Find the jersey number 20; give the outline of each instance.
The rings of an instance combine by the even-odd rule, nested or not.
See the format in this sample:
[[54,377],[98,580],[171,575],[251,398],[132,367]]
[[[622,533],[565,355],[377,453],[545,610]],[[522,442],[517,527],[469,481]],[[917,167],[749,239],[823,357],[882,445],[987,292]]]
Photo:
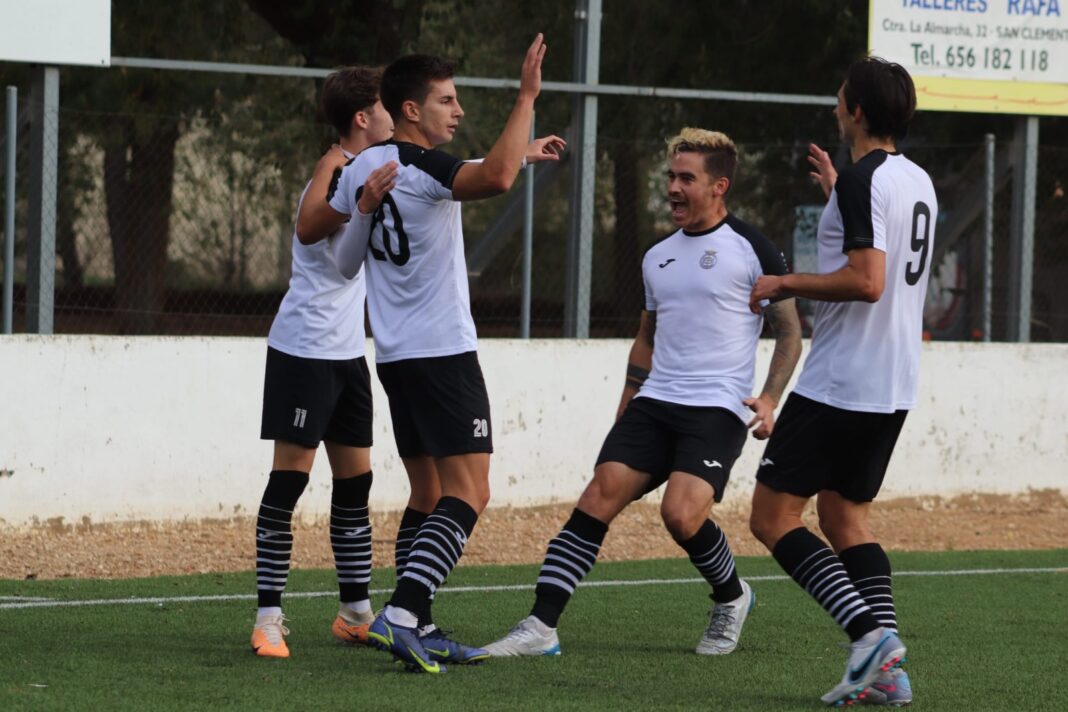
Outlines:
[[[388,258],[393,264],[401,266],[407,263],[411,256],[409,240],[404,230],[402,218],[395,202],[390,194],[386,193],[383,198],[382,203],[374,215],[371,227],[372,237],[376,226],[381,225],[382,229],[382,241],[384,250],[380,250],[370,244],[370,251],[375,259],[384,261]],[[390,210],[397,239],[397,249],[395,253],[393,249],[391,232],[386,226],[384,220],[386,208]]]
[[[918,252],[919,256],[915,263],[911,261],[906,264],[905,281],[910,286],[917,284],[924,272],[929,254],[931,223],[931,216],[929,207],[924,202],[917,202],[914,207],[911,229],[911,248],[914,253]],[[922,235],[920,231],[920,222],[922,218]]]

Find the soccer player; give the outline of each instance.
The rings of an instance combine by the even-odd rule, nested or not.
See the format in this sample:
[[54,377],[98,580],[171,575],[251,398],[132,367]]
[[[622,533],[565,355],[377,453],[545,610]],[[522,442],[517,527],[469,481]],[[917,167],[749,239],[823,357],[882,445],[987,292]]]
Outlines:
[[[914,82],[903,67],[872,57],[852,64],[839,91],[835,113],[842,139],[851,147],[852,164],[836,176],[827,154],[814,145],[810,149],[814,175],[829,198],[818,227],[819,273],[761,277],[752,291],[751,307],[758,312],[761,300],[792,296],[817,300],[811,350],[795,388],[787,400],[758,470],[750,527],[789,575],[812,595],[847,633],[852,643],[843,680],[821,698],[829,705],[849,704],[865,697],[899,706],[912,700],[908,676],[896,671],[907,650],[898,637],[889,560],[870,529],[869,514],[909,408],[915,407],[924,304],[937,214],[936,196],[928,174],[897,151],[897,144],[905,135],[916,105]],[[801,510],[816,495],[820,526],[831,548],[802,524]]]
[[564,143],[554,135],[527,145],[534,102],[540,91],[540,69],[546,47],[540,34],[528,49],[522,68],[518,99],[501,135],[482,162],[464,162],[436,148],[451,141],[464,114],[457,97],[452,61],[424,55],[408,55],[393,62],[383,73],[382,98],[396,125],[394,140],[368,149],[344,169],[328,206],[305,203],[301,213],[311,231],[353,217],[334,249],[343,257],[342,272],[355,271],[364,260],[368,281],[368,308],[375,344],[376,369],[388,397],[397,447],[408,471],[436,473],[435,505],[427,515],[402,522],[402,529],[416,532],[407,552],[398,551],[398,585],[385,609],[372,625],[368,637],[419,672],[444,672],[443,662],[473,663],[488,657],[484,651],[457,643],[427,621],[432,598],[457,561],[489,497],[488,475],[492,438],[489,402],[476,352],[477,342],[470,307],[459,202],[491,197],[509,190],[524,160],[554,160]]
[[535,587],[536,599],[530,615],[486,649],[494,656],[559,655],[558,619],[579,583],[592,569],[611,521],[630,503],[667,482],[660,511],[668,531],[711,586],[712,612],[696,653],[719,656],[734,651],[755,598],[750,586],[739,578],[726,536],[709,516],[713,502],[721,502],[733,463],[743,448],[748,424],[758,439],[768,438],[774,427],[774,411],[801,353],[801,329],[793,298],[785,298],[768,305],[763,314],[775,334],[776,348],[762,393],[752,398],[756,350],[764,319],[748,310],[750,290],[761,275],[784,275],[787,269],[782,255],[762,233],[729,213],[724,200],[733,180],[738,156],[733,142],[723,133],[687,128],[668,143],[667,197],[676,231],[651,245],[641,262],[646,296],[638,334],[630,351],[625,385],[615,422],[601,449],[593,476],[564,527],[550,543]]
[[[368,514],[368,495],[372,480],[369,449],[372,443],[372,405],[369,374],[365,359],[364,304],[366,289],[362,273],[350,280],[340,273],[327,240],[302,240],[295,233],[292,243],[292,274],[289,286],[269,333],[266,364],[261,438],[274,441],[273,467],[260,505],[256,529],[258,611],[250,645],[260,657],[289,657],[281,598],[287,581],[292,547],[291,519],[296,504],[306,486],[319,442],[324,442],[333,475],[330,522],[330,537],[336,565],[341,605],[332,627],[333,635],[345,642],[366,642],[367,628],[373,619],[368,594],[371,565],[371,532]],[[394,122],[379,101],[380,70],[352,66],[333,73],[324,82],[321,98],[323,113],[340,134],[339,146],[323,156],[301,200],[325,200],[332,172],[368,146],[391,137]]]

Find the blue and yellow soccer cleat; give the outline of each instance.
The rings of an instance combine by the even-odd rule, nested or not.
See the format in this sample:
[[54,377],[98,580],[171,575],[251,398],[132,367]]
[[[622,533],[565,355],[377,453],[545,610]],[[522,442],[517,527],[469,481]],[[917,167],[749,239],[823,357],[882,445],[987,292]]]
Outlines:
[[368,631],[367,636],[369,644],[381,650],[392,653],[395,658],[404,663],[407,669],[414,672],[441,673],[446,672],[446,667],[430,656],[422,645],[416,628],[400,626],[390,622],[386,617],[384,612],[375,618]]
[[491,657],[489,652],[483,649],[465,645],[450,639],[445,631],[435,627],[432,631],[425,634],[421,637],[421,643],[430,657],[440,662],[472,665],[480,663]]

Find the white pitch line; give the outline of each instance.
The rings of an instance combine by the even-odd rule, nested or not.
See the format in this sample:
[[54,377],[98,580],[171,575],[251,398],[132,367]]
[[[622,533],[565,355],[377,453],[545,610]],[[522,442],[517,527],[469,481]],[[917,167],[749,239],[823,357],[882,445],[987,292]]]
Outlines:
[[[255,600],[256,594],[222,594],[202,596],[138,597],[105,599],[63,600],[21,598],[16,602],[0,602],[0,610],[13,609],[77,607],[115,605],[132,605],[234,601]],[[1068,567],[1050,567],[1046,568],[1012,568],[910,571],[894,572],[894,576],[934,577],[983,575],[1068,573]],[[706,583],[704,578],[677,578],[672,579],[617,580],[589,581],[580,583],[579,587],[590,588],[667,585]],[[506,585],[464,586],[447,586],[439,589],[437,593],[504,592],[534,590],[533,584],[510,584]],[[285,593],[286,599],[332,597],[338,595],[336,590],[325,591]],[[745,576],[745,581],[787,581],[789,577],[782,575]],[[392,593],[392,589],[373,589],[368,593],[378,595]]]
[[0,602],[8,601],[17,602],[37,602],[52,601],[53,599],[45,597],[8,596],[0,596]]

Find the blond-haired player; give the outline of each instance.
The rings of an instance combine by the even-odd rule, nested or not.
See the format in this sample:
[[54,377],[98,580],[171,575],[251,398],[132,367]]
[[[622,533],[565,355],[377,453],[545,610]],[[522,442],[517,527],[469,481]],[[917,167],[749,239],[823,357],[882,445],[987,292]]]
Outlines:
[[[593,477],[561,532],[551,541],[538,578],[534,610],[503,638],[485,647],[493,656],[554,655],[560,652],[556,623],[577,586],[593,567],[609,524],[628,504],[666,483],[660,512],[667,529],[712,587],[713,610],[696,652],[709,655],[732,653],[755,598],[750,587],[738,577],[725,535],[709,517],[713,502],[721,502],[732,465],[744,446],[747,424],[758,439],[768,438],[774,426],[774,410],[798,360],[801,348],[800,326],[792,298],[769,304],[759,319],[749,309],[749,292],[761,275],[786,273],[784,257],[762,233],[730,214],[724,201],[736,171],[737,153],[734,143],[723,133],[687,128],[668,142],[667,198],[676,230],[652,244],[642,261],[645,296],[639,331],[630,351],[626,380],[615,422],[602,447]],[[765,317],[775,333],[776,345],[767,380],[760,395],[753,397],[756,348]]]

